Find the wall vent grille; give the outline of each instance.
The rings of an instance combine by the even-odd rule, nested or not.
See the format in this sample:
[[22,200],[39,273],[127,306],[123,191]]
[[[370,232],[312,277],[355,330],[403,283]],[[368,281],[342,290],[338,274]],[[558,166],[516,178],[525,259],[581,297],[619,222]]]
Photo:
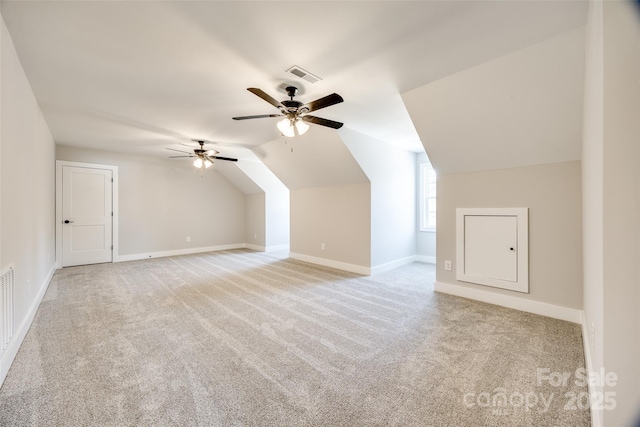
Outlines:
[[321,78],[307,71],[296,65],[295,65],[285,71],[294,75],[299,78],[311,83],[315,83],[320,80],[322,80]]
[[14,311],[15,301],[14,278],[14,267],[12,266],[4,270],[0,275],[0,353],[1,355],[8,346],[14,334]]

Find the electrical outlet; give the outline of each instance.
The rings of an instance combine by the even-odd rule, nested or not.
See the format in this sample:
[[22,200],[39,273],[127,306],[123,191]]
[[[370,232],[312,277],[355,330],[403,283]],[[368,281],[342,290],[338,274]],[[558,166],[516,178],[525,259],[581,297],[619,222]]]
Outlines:
[[321,250],[325,250],[325,243],[321,243]]
[[449,260],[445,260],[444,265],[444,269],[447,271],[451,271],[452,269],[452,262]]
[[190,242],[191,241],[191,237],[190,236],[186,236],[186,242]]

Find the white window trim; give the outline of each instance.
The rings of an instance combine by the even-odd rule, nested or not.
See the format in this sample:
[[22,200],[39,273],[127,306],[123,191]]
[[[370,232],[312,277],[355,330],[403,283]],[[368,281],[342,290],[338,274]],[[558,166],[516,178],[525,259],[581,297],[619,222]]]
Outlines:
[[426,182],[428,169],[431,169],[432,167],[430,163],[424,162],[426,163],[420,163],[419,168],[419,201],[418,199],[419,207],[419,231],[430,232],[436,232],[436,226],[431,226],[426,224],[427,218],[427,201],[429,197],[428,192],[428,183]]

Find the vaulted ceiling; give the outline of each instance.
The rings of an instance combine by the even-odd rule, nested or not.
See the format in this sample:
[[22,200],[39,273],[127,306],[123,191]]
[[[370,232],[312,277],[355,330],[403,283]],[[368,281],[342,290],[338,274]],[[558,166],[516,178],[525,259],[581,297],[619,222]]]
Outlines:
[[[367,1],[196,1],[157,2],[153,1],[1,1],[1,11],[27,75],[57,144],[166,156],[165,148],[193,138],[209,139],[233,152],[235,146],[254,147],[279,138],[274,119],[234,121],[233,116],[278,112],[274,108],[245,89],[257,86],[278,99],[286,99],[284,87],[291,83],[299,88],[299,100],[306,102],[337,91],[346,102],[317,112],[318,116],[345,122],[345,128],[415,151],[422,150],[421,142],[400,94],[586,24],[587,2]],[[285,72],[294,63],[323,78],[313,85]]]

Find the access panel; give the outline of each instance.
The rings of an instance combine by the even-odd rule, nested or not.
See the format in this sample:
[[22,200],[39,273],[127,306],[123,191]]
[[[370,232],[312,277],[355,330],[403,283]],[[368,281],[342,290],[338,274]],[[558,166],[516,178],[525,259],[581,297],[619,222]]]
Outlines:
[[528,208],[458,208],[457,213],[457,265],[456,276],[457,280],[490,286],[522,292],[528,292]]

